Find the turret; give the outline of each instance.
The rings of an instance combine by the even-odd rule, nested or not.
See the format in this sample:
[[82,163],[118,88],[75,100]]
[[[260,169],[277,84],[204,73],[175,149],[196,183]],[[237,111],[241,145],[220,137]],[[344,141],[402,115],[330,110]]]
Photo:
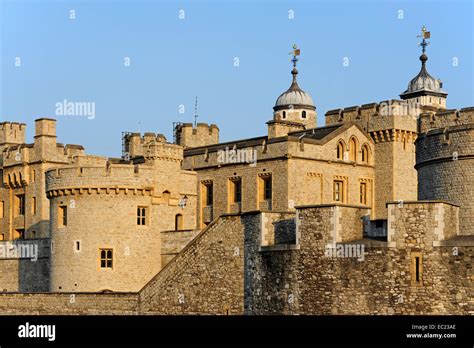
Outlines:
[[272,121],[267,122],[268,128],[268,134],[269,138],[284,136],[293,131],[303,130],[316,127],[316,108],[310,95],[299,87],[297,80],[298,71],[296,67],[297,58],[300,54],[300,50],[294,45],[293,57],[292,82],[290,88],[279,96],[273,108],[274,112]]

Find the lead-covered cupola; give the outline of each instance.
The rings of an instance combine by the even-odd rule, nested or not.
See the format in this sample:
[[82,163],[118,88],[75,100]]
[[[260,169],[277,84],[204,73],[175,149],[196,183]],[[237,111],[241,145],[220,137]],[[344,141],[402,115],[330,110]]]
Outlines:
[[440,80],[430,75],[427,70],[426,64],[428,57],[426,54],[426,47],[429,43],[426,39],[430,39],[430,33],[424,25],[422,29],[422,34],[417,37],[422,37],[422,42],[419,44],[422,48],[422,54],[419,58],[421,62],[421,71],[412,79],[411,79],[406,90],[400,95],[401,99],[411,102],[419,104],[422,106],[427,106],[445,109],[446,107],[446,98],[448,94],[442,89],[443,85]]
[[289,88],[278,97],[274,106],[273,120],[268,122],[269,128],[269,137],[282,136],[292,131],[303,130],[316,127],[316,107],[310,94],[299,87],[297,79],[298,71],[296,67],[300,53],[300,49],[295,45],[293,45],[292,57],[293,68],[291,72],[292,76],[292,82]]

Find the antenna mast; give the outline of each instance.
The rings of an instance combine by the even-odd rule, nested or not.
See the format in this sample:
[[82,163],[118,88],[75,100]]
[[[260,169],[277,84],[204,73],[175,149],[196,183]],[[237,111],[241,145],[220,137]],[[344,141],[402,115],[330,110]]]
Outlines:
[[194,127],[192,128],[196,128],[197,126],[197,121],[198,115],[197,111],[198,107],[198,98],[196,95],[195,101],[195,105],[194,122]]

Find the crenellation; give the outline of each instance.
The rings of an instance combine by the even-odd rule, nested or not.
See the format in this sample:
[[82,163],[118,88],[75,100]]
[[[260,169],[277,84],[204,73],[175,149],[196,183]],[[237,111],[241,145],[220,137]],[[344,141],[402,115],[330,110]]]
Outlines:
[[[0,291],[0,312],[10,314],[312,314],[322,315],[343,314],[399,315],[472,314],[472,259],[474,252],[473,160],[474,156],[474,108],[446,109],[446,94],[440,81],[427,73],[425,51],[420,58],[423,67],[399,98],[327,111],[325,127],[317,127],[317,109],[310,94],[301,89],[297,82],[299,48],[294,50],[291,86],[276,99],[266,135],[219,143],[219,127],[203,123],[177,123],[172,144],[161,133],[123,133],[121,159],[87,155],[81,145],[65,145],[56,141],[56,120],[47,118],[36,119],[34,143],[24,143],[25,124],[0,122],[0,247],[12,243],[41,247],[38,262],[32,263],[27,256],[0,258]],[[65,301],[71,294],[78,297],[74,305]]]

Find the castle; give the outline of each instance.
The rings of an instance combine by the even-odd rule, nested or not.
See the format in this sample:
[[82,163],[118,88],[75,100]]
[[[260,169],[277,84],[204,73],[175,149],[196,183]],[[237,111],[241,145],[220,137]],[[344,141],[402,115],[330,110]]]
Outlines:
[[36,251],[35,260],[19,254],[0,258],[0,312],[12,314],[418,314],[474,314],[472,258],[474,254],[474,159],[474,107],[448,110],[442,82],[427,72],[426,37],[423,29],[421,69],[398,99],[327,111],[325,127],[317,127],[316,107],[310,95],[298,86],[297,49],[294,53],[291,86],[276,99],[267,135],[219,144],[219,127],[205,123],[176,125],[174,144],[160,134],[124,133],[122,158],[107,158],[86,154],[82,146],[56,143],[55,119],[37,119],[34,144],[25,143],[25,124],[6,122],[0,123],[0,250]]

